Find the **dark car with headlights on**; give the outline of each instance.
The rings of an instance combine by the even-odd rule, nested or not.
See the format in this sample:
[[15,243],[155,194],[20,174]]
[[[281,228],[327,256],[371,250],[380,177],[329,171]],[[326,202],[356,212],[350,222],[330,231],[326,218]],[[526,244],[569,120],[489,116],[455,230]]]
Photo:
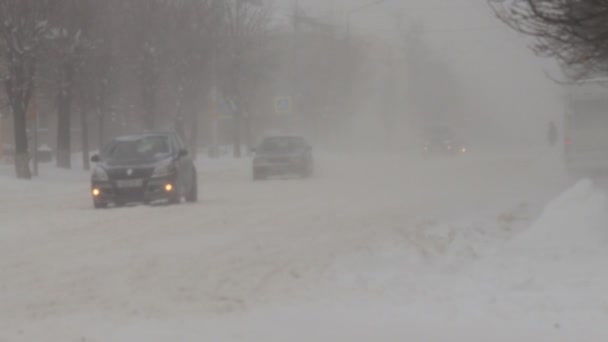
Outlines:
[[303,137],[297,136],[271,136],[263,139],[256,149],[254,149],[255,155],[253,162],[253,180],[263,180],[270,176],[296,174],[306,178],[312,176],[314,167],[312,151],[312,147]]
[[449,126],[437,125],[426,127],[424,134],[424,140],[422,148],[422,152],[424,156],[437,155],[460,155],[468,153],[468,148],[466,144],[456,137],[456,135],[452,129]]
[[147,133],[139,135],[134,135],[116,138],[104,147],[99,155],[95,155],[90,159],[97,164],[92,172],[91,189],[95,208],[104,208],[111,204],[118,206],[133,202],[148,203],[160,201],[167,201],[171,203],[180,203],[183,197],[189,202],[196,202],[198,198],[197,175],[195,166],[187,151],[183,142],[177,134],[171,133]]

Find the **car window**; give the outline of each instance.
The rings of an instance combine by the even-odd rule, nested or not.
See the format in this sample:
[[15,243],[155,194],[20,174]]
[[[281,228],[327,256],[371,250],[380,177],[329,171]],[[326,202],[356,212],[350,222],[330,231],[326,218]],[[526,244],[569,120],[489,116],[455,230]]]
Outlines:
[[185,147],[185,145],[179,134],[172,134],[172,139],[174,142],[177,149],[177,150],[184,149]]
[[116,140],[107,147],[102,154],[104,158],[116,161],[125,161],[144,160],[157,159],[165,157],[172,152],[169,139],[165,136],[146,136],[138,139],[120,140]]
[[259,148],[260,152],[271,153],[294,153],[306,148],[307,145],[304,139],[296,137],[270,137],[264,139],[261,144]]
[[170,141],[172,146],[174,150],[175,151],[179,151],[181,149],[180,145],[178,141],[174,135],[171,135],[170,137]]

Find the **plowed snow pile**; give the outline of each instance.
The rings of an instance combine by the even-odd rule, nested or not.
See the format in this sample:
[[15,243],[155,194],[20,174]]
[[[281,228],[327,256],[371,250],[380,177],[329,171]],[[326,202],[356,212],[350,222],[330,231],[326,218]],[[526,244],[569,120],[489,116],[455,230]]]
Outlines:
[[540,218],[529,230],[516,237],[502,250],[493,256],[475,266],[472,271],[473,277],[478,284],[484,284],[491,298],[491,306],[493,310],[509,317],[521,317],[525,315],[531,320],[546,318],[555,320],[556,326],[582,323],[585,327],[598,319],[604,321],[608,320],[608,297],[605,292],[608,287],[608,209],[605,194],[595,188],[590,181],[584,179],[547,206]]

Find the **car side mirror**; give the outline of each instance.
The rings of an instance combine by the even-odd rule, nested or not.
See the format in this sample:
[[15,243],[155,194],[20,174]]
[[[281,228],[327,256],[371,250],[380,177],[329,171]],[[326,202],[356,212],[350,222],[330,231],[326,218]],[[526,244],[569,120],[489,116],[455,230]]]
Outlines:
[[189,153],[188,152],[186,149],[180,149],[179,152],[179,157],[184,157],[188,156]]
[[99,163],[101,160],[99,155],[96,154],[91,157],[91,161],[94,163]]

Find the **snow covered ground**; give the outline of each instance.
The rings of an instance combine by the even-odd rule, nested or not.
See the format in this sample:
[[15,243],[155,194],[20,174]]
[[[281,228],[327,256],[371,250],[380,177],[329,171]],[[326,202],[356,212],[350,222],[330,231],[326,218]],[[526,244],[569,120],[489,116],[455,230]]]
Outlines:
[[12,180],[9,166],[0,166],[0,322],[0,341],[444,341],[448,340],[489,341],[604,341],[608,336],[608,278],[603,271],[608,267],[608,211],[605,194],[588,181],[571,184],[559,169],[558,162],[541,154],[516,154],[413,161],[400,157],[322,156],[314,179],[277,179],[252,183],[247,160],[199,161],[201,202],[196,204],[92,210],[86,173],[43,170],[43,177],[30,183]]

